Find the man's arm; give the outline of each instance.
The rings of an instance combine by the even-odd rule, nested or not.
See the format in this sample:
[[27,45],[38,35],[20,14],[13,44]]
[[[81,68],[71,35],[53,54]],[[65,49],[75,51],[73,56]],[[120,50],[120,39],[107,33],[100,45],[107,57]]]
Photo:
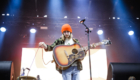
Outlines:
[[53,49],[57,44],[58,40],[55,40],[53,44],[49,45],[45,45],[48,47],[43,49],[46,51],[52,51]]

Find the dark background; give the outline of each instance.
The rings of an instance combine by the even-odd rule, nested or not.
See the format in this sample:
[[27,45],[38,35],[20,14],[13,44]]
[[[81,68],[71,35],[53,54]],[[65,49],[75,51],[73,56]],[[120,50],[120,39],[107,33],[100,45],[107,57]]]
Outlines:
[[[73,32],[74,38],[78,39],[82,46],[87,46],[87,37],[85,34],[85,29],[83,25],[79,23],[79,20],[84,19],[86,19],[85,23],[88,27],[93,28],[93,29],[90,35],[90,42],[92,43],[99,42],[103,39],[109,39],[113,42],[111,46],[101,46],[96,48],[99,49],[106,49],[107,53],[107,58],[108,66],[110,62],[134,63],[139,63],[140,61],[140,20],[136,18],[140,18],[140,4],[139,0],[1,0],[0,5],[0,23],[0,27],[6,27],[7,31],[5,33],[4,37],[2,37],[3,32],[0,32],[0,60],[3,61],[12,61],[14,62],[14,66],[15,74],[16,77],[20,75],[21,58],[22,48],[25,47],[38,47],[38,43],[42,41],[46,43],[47,44],[52,44],[55,40],[61,36],[61,26],[66,23],[70,24],[73,30]],[[33,43],[29,43],[30,34],[29,30],[31,29],[29,28],[36,28],[37,31],[35,37],[35,42]],[[104,32],[102,36],[104,37],[102,39],[97,33],[98,29],[102,29]],[[133,30],[134,32],[133,38],[127,34],[129,30]],[[44,26],[49,28],[46,30],[41,30],[40,27]],[[112,17],[116,17],[114,18],[120,17],[120,19],[112,19]],[[64,19],[64,15],[65,16],[69,17],[66,19]],[[11,14],[9,15],[11,16],[6,16],[7,13]],[[47,15],[47,18],[46,18],[42,16]],[[77,18],[77,16],[80,16],[80,19]],[[2,16],[1,14],[5,14],[5,16]],[[36,16],[39,15],[39,17]]]

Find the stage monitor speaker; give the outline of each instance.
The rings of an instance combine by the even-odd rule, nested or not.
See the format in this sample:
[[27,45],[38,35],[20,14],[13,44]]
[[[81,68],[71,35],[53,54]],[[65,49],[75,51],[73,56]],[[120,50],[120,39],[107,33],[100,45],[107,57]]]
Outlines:
[[14,66],[12,61],[0,61],[0,80],[15,80],[14,77]]
[[140,63],[110,63],[108,71],[107,80],[140,80]]

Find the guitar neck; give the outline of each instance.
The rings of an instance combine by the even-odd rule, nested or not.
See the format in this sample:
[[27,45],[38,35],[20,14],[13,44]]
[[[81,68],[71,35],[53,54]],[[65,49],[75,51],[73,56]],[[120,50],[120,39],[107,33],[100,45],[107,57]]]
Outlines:
[[[95,47],[103,44],[103,42],[100,42],[96,43],[90,44],[90,48],[95,48]],[[88,50],[88,46],[86,46],[84,47],[78,49],[79,53],[81,51],[85,51],[83,50],[87,51]]]

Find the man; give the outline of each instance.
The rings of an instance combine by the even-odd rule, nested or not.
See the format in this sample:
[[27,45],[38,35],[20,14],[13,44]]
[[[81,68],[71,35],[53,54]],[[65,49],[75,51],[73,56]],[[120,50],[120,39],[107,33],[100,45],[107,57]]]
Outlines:
[[[43,42],[41,42],[40,41],[39,46],[43,46],[46,52],[47,51],[52,51],[55,46],[58,45],[63,45],[61,44],[66,45],[71,45],[77,43],[79,44],[79,41],[78,40],[73,38],[72,34],[72,30],[70,25],[68,24],[64,24],[61,29],[62,35],[59,39],[55,40],[55,42],[51,45],[47,45]],[[80,70],[82,70],[82,66],[81,61],[78,60],[74,62],[68,69],[64,70],[60,70],[60,69],[56,67],[56,71],[57,70],[61,73],[62,73],[63,80],[80,80]]]

